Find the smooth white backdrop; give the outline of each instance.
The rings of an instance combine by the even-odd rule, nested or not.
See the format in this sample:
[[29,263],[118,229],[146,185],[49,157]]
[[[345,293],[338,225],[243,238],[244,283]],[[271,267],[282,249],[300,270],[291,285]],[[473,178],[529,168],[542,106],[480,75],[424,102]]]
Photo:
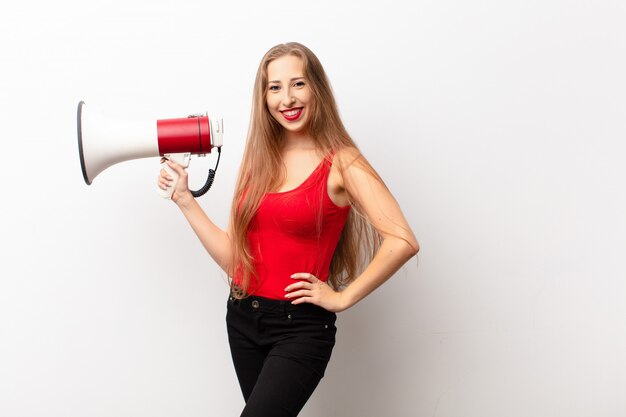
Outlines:
[[[626,9],[622,1],[430,1],[204,2],[122,1],[95,2],[63,0],[0,5],[0,141],[2,148],[0,323],[0,415],[10,417],[236,416],[243,404],[228,351],[224,322],[226,279],[204,251],[174,205],[159,198],[154,187],[158,166],[157,158],[122,163],[107,170],[88,188],[81,177],[76,137],[76,105],[80,99],[119,119],[170,118],[205,111],[223,116],[227,135],[214,189],[199,201],[218,225],[226,226],[230,199],[249,121],[251,91],[258,62],[269,47],[284,41],[300,41],[316,52],[328,72],[347,128],[398,199],[422,246],[419,263],[413,260],[370,298],[340,315],[337,347],[324,379],[301,416],[535,417],[622,416],[626,413],[626,267],[625,125],[626,103]],[[215,159],[193,159],[191,168],[192,186],[198,186]]]

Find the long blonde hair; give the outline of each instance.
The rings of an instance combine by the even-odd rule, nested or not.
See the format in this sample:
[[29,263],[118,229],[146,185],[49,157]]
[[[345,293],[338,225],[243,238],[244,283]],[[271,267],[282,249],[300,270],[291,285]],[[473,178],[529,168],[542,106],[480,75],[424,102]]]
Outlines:
[[[268,87],[267,69],[270,62],[286,55],[292,55],[300,58],[304,65],[304,74],[313,95],[308,131],[319,151],[324,155],[346,148],[358,149],[346,130],[340,118],[331,87],[321,63],[311,50],[301,44],[293,42],[274,46],[263,57],[257,71],[253,92],[252,114],[245,148],[231,208],[232,254],[229,275],[240,274],[241,279],[237,286],[243,296],[249,287],[251,277],[256,276],[253,261],[247,238],[248,228],[265,194],[277,190],[285,179],[285,170],[281,156],[281,148],[284,140],[282,127],[270,114],[265,101]],[[350,197],[351,210],[330,264],[329,283],[336,289],[343,287],[356,277],[367,260],[371,259],[381,242],[381,236],[369,223],[354,200]],[[375,171],[357,151],[358,156],[349,162],[365,170],[382,183]]]

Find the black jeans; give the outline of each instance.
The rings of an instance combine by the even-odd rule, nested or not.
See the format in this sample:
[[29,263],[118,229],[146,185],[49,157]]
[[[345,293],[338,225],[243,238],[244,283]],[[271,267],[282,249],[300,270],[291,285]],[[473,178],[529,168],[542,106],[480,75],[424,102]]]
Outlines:
[[273,300],[259,297],[249,296],[241,301],[229,296],[226,319],[230,346],[235,369],[246,404],[240,417],[292,417],[298,414],[322,378],[334,347],[336,330],[335,324],[336,314],[315,305],[309,304],[292,305],[289,300]]

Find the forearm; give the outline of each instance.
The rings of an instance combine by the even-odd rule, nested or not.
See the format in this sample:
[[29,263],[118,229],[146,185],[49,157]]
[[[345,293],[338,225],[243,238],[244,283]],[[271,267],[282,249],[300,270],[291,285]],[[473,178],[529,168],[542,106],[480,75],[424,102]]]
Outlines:
[[229,272],[229,264],[231,260],[231,251],[230,238],[227,233],[212,222],[198,203],[194,198],[190,198],[183,201],[178,201],[177,204],[183,214],[206,250],[213,259],[224,271]]
[[413,246],[403,239],[391,237],[384,239],[378,251],[370,263],[362,273],[341,292],[342,303],[344,304],[344,309],[349,308],[364,298],[385,282],[396,272],[410,259],[415,256],[420,247],[416,244]]

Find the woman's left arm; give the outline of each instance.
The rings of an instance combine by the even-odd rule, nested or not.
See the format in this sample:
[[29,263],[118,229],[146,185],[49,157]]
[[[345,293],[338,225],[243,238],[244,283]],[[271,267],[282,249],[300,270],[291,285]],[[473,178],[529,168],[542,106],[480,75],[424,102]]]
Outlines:
[[396,272],[419,251],[419,245],[395,198],[381,180],[376,177],[374,172],[370,172],[369,165],[356,148],[339,151],[335,156],[335,163],[339,163],[341,173],[340,186],[363,211],[363,213],[382,237],[381,246],[365,270],[342,291],[335,291],[329,286],[312,275],[305,273],[294,274],[292,278],[304,281],[287,286],[288,298],[295,298],[293,303],[310,302],[321,306],[330,311],[342,311],[354,305],[380,286]]

